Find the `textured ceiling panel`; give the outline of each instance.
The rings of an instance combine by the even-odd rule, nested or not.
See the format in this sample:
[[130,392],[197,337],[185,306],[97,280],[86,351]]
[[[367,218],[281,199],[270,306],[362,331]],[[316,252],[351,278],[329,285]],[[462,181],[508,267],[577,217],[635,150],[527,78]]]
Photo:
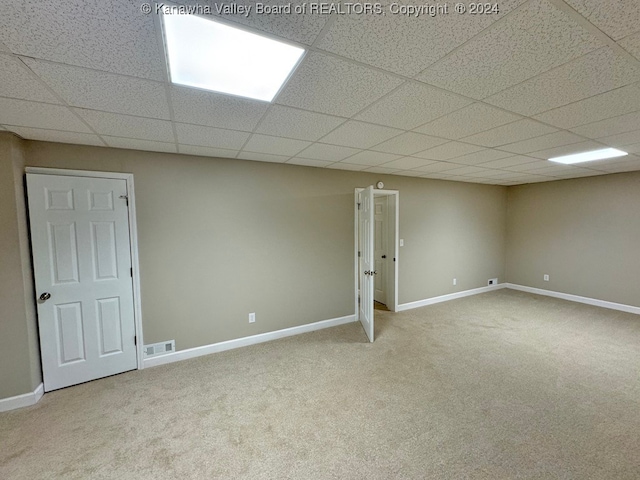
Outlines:
[[310,145],[310,142],[285,138],[263,135],[253,134],[242,150],[244,151],[286,156],[290,157],[295,155],[305,148]]
[[103,138],[110,147],[126,149],[142,150],[154,152],[177,153],[177,149],[175,144],[171,143],[156,142],[143,140],[125,138],[117,137],[103,136]]
[[365,121],[408,130],[412,129],[441,116],[468,105],[471,101],[429,86],[415,82],[408,82],[367,109],[354,118]]
[[637,0],[564,0],[588,20],[593,24],[615,40],[617,40],[636,32],[640,31],[640,8]]
[[572,128],[571,130],[576,133],[583,136],[595,139],[610,136],[635,130],[640,126],[640,112],[636,112],[624,115]]
[[569,128],[606,119],[640,110],[640,82],[635,84],[620,88],[543,113],[535,116],[534,118],[561,128]]
[[158,43],[152,15],[143,15],[140,10],[140,2],[121,0],[104,1],[90,0],[67,0],[63,2],[47,0],[5,0],[2,5],[2,14],[0,18],[0,40],[8,46],[13,53],[26,56],[116,73],[163,81],[166,77],[163,49]]
[[169,119],[169,110],[164,85],[152,81],[59,64],[24,58],[25,63],[48,85],[70,105],[83,108],[155,118]]
[[489,147],[493,147],[527,139],[558,131],[554,128],[528,119],[524,119],[516,122],[498,127],[463,139],[466,142]]
[[104,146],[104,144],[97,135],[84,133],[69,132],[34,128],[24,127],[14,127],[10,127],[10,130],[25,139],[52,142],[87,145]]
[[196,124],[236,130],[252,131],[268,109],[268,103],[193,89],[174,86],[171,90],[171,96],[175,119],[179,122]]
[[273,105],[268,112],[256,130],[257,133],[287,137],[303,140],[315,141],[330,132],[344,122],[344,118],[326,115],[292,108],[278,105]]
[[533,0],[498,23],[484,34],[477,37],[428,69],[417,78],[427,82],[474,98],[481,99],[505,89],[587,53],[604,45],[601,41],[571,20],[566,14],[558,10],[545,0]]
[[369,151],[362,151],[354,155],[345,159],[344,162],[352,164],[361,164],[370,166],[374,166],[389,162],[399,158],[401,156],[392,154],[379,152]]
[[276,98],[276,103],[339,116],[350,117],[401,84],[401,79],[330,56],[311,53],[304,60],[282,91]]
[[250,134],[246,132],[214,128],[210,127],[177,123],[175,124],[178,143],[188,145],[208,147],[220,149],[240,150],[248,139]]
[[479,151],[485,150],[481,147],[458,142],[451,142],[414,154],[413,156],[435,160],[446,160]]
[[640,64],[630,61],[627,56],[620,55],[609,47],[604,47],[516,86],[510,88],[486,99],[487,102],[501,107],[510,109],[524,115],[532,115],[555,108],[605,92],[640,80]]
[[62,106],[45,104],[21,100],[0,98],[0,124],[8,126],[20,126],[55,130],[88,133],[92,133],[90,129],[67,108]]
[[437,136],[452,139],[458,139],[518,120],[520,117],[512,113],[480,103],[475,103],[430,122],[416,129],[414,131]]
[[305,158],[312,159],[334,162],[340,161],[358,152],[359,150],[355,148],[318,143],[314,143],[298,154],[297,156]]
[[9,55],[0,54],[0,97],[6,97],[34,101],[59,104],[59,101],[38,79],[19,59]]
[[537,151],[548,148],[578,143],[584,140],[583,138],[570,132],[561,131],[521,141],[501,146],[500,149],[510,152],[524,154]]
[[391,139],[371,147],[372,150],[403,155],[408,155],[428,149],[447,142],[447,140],[411,132],[407,132]]
[[500,2],[500,13],[489,15],[458,15],[453,13],[440,15],[436,19],[427,15],[418,17],[394,14],[387,3],[384,8],[384,15],[340,15],[316,47],[399,74],[412,77],[499,19],[525,0],[508,0]]
[[392,128],[355,121],[348,121],[326,136],[322,138],[322,142],[332,144],[356,148],[366,149],[401,133],[403,131]]
[[81,117],[99,134],[103,134],[111,136],[132,138],[155,141],[166,142],[174,142],[172,125],[170,121],[130,116],[93,110],[79,109],[77,108],[73,110]]

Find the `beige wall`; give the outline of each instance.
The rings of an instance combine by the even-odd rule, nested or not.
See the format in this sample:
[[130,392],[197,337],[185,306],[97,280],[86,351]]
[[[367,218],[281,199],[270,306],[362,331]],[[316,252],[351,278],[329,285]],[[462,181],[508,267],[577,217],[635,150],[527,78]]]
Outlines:
[[[25,165],[44,167],[133,173],[135,178],[141,276],[144,343],[174,339],[179,350],[342,316],[354,314],[353,243],[353,190],[383,179],[387,188],[400,190],[400,237],[406,241],[400,252],[399,302],[404,303],[486,285],[489,277],[503,278],[506,219],[506,188],[500,187],[265,163],[25,141]],[[2,271],[9,272],[22,268],[18,257]],[[248,312],[257,312],[256,324],[248,324]],[[15,194],[7,214],[16,216]],[[452,286],[452,277],[458,277],[458,286]],[[24,324],[22,337],[29,337]],[[0,364],[6,360],[0,350]]]
[[[640,172],[627,173],[510,187],[508,191],[507,282],[635,306],[640,306],[640,199]],[[543,274],[550,274],[550,282],[543,281]]]
[[33,391],[41,381],[35,310],[32,287],[30,258],[26,225],[24,196],[22,186],[22,175],[17,172],[22,170],[22,142],[15,136],[0,133],[0,213],[0,392],[0,399]]

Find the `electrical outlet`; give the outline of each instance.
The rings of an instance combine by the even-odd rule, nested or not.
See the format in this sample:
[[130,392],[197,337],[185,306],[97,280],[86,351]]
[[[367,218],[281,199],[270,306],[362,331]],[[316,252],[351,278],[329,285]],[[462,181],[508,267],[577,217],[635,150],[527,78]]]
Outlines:
[[256,319],[256,314],[254,313],[249,313],[249,323],[255,323]]
[[549,281],[549,276],[548,274],[544,274],[543,279],[545,281]]
[[457,284],[457,280],[455,277],[453,280],[453,286],[456,286]]
[[399,246],[402,247],[404,246],[404,239],[400,239],[399,242]]
[[488,284],[489,286],[498,284],[498,278],[493,278],[488,280]]

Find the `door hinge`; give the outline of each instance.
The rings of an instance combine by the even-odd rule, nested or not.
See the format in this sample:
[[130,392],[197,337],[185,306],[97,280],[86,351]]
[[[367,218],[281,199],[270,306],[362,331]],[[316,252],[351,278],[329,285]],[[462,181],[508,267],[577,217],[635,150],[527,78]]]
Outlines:
[[130,271],[130,276],[133,277],[133,269],[131,266]]
[[119,198],[127,200],[126,201],[126,204],[128,207],[129,203],[129,199],[128,195],[120,195]]
[[359,211],[361,207],[361,203],[359,201],[357,204],[358,209]]
[[137,346],[137,336],[134,336],[134,345]]
[[361,251],[358,251],[358,256],[360,259],[361,255]]

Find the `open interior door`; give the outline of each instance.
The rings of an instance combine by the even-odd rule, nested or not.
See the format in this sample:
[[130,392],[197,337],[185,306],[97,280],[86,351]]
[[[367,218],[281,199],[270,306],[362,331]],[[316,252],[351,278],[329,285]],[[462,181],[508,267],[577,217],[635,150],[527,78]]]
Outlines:
[[374,268],[374,199],[373,186],[370,186],[360,192],[359,203],[359,234],[358,238],[359,246],[359,250],[361,253],[359,275],[360,294],[359,311],[359,318],[368,337],[370,342],[374,342],[374,277],[375,273]]

